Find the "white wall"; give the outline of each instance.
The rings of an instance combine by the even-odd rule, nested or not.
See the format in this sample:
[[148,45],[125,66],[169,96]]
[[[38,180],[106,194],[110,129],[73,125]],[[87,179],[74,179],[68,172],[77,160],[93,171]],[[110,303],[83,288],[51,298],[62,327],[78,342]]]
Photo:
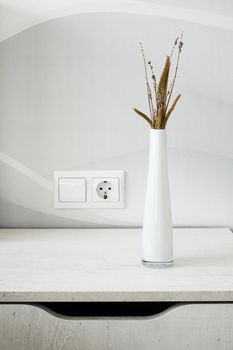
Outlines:
[[[212,225],[233,227],[233,143],[232,92],[233,78],[231,71],[233,52],[232,45],[233,31],[208,26],[152,16],[131,14],[92,14],[88,13],[57,18],[30,28],[4,41],[0,45],[0,195],[0,226],[69,227],[108,225],[131,226],[141,225],[142,219],[146,174],[149,131],[146,124],[132,112],[134,106],[147,110],[142,62],[138,43],[142,40],[146,51],[160,71],[165,56],[170,50],[173,40],[181,30],[185,31],[185,43],[176,90],[182,93],[182,98],[173,115],[168,126],[169,158],[173,219],[175,225],[193,226]],[[125,169],[127,174],[126,185],[126,208],[114,210],[53,210],[52,177],[53,170],[66,170],[70,169]]]

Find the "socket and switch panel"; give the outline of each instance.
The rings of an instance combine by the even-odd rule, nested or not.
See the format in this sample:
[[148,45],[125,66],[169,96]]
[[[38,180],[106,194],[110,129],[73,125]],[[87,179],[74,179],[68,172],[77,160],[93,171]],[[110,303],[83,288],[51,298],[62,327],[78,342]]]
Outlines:
[[88,170],[89,171],[54,171],[54,207],[57,208],[124,208],[124,171],[122,170],[117,171],[113,170],[108,170],[104,171],[100,170],[96,170],[92,171]]

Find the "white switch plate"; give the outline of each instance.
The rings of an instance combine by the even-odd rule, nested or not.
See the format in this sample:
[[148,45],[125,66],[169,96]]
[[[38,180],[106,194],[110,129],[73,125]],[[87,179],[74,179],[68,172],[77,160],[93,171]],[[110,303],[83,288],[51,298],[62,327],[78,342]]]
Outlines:
[[[124,208],[124,171],[122,170],[80,170],[75,170],[71,171],[54,171],[54,208],[84,208],[89,209],[100,208],[104,209],[109,208]],[[99,197],[96,190],[97,186],[101,181],[109,181],[111,184],[111,189],[106,200]]]
[[76,178],[61,177],[58,181],[58,188],[59,202],[85,202],[86,200],[86,179],[84,178]]

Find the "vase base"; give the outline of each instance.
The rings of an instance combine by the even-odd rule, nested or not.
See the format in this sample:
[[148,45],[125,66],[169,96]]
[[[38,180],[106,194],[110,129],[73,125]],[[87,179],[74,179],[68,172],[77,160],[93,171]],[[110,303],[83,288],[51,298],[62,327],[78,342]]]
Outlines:
[[173,264],[173,260],[164,262],[154,262],[142,260],[143,265],[147,267],[154,268],[167,268],[172,266]]

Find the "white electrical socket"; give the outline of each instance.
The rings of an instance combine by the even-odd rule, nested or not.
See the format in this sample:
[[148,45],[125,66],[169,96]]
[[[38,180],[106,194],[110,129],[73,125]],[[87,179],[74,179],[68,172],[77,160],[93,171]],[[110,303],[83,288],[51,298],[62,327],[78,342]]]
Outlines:
[[54,171],[54,207],[57,208],[119,208],[124,208],[124,170],[102,170],[86,170],[88,171],[81,170],[79,171]]
[[92,200],[95,202],[118,202],[119,200],[119,178],[117,177],[112,177],[114,178],[109,177],[105,177],[103,178],[92,178],[91,180],[91,184]]

